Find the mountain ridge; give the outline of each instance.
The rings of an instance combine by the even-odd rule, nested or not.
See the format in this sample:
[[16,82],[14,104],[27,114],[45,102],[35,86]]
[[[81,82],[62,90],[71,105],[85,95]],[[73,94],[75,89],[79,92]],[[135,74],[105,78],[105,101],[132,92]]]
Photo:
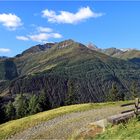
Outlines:
[[39,52],[33,49],[33,51],[28,51],[22,55],[17,57],[9,58],[0,61],[0,74],[1,78],[0,85],[0,96],[4,98],[4,106],[9,101],[14,101],[16,96],[20,94],[24,95],[28,98],[34,95],[39,96],[43,92],[45,96],[50,109],[62,106],[81,103],[98,102],[104,102],[108,101],[108,97],[113,84],[115,85],[118,91],[116,100],[122,100],[127,99],[127,100],[132,98],[131,91],[131,87],[133,83],[136,83],[137,90],[140,91],[140,63],[112,57],[101,52],[94,50],[90,49],[86,46],[80,43],[76,42],[72,40],[66,40],[61,42],[53,44],[52,47],[43,50],[39,49]]
[[119,49],[114,47],[103,49],[99,48],[95,45],[91,43],[90,43],[86,46],[90,49],[95,50],[110,56],[113,57],[124,59],[128,59],[140,57],[140,50],[132,48],[123,49]]

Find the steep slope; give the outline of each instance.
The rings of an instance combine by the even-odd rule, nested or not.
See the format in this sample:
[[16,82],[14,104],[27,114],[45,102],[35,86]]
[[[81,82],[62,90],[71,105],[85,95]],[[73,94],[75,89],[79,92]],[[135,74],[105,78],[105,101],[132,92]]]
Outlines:
[[103,50],[99,48],[95,45],[96,44],[90,43],[87,45],[87,49],[88,47],[89,49],[101,52]]
[[16,55],[16,57],[20,57],[24,55],[32,54],[41,52],[42,51],[46,51],[55,45],[55,43],[47,43],[42,45],[40,44],[39,44],[28,49],[24,51],[20,54]]
[[43,45],[40,45],[40,44],[32,47],[24,51],[22,54],[23,55],[30,53],[37,53],[41,51],[46,51],[52,47],[52,46],[56,44],[53,43],[47,43]]
[[139,86],[140,78],[140,64],[134,64],[131,62],[110,57],[102,53],[89,49],[82,44],[75,42],[71,40],[67,40],[56,44],[46,52],[42,52],[29,55],[25,55],[15,60],[20,77],[15,80],[11,82],[10,86],[9,91],[12,95],[20,93],[29,93],[27,94],[33,93],[38,94],[42,90],[45,92],[51,107],[54,108],[63,105],[79,103],[92,102],[99,102],[106,101],[106,97],[112,85],[112,82],[116,84],[120,94],[125,93],[125,98],[131,98],[129,91],[131,84],[135,81]]
[[11,80],[17,77],[18,76],[17,73],[16,66],[12,59],[3,59],[1,60],[0,61],[0,80]]
[[72,40],[66,40],[62,42],[56,43],[50,48],[45,51],[40,51],[37,53],[33,53],[25,54],[19,57],[14,58],[13,61],[16,66],[18,77],[10,81],[9,88],[8,87],[10,97],[14,98],[16,94],[23,93],[28,95],[35,94],[39,95],[41,91],[45,92],[50,108],[53,108],[65,105],[78,103],[95,102],[102,102],[107,100],[108,95],[113,83],[117,86],[120,98],[124,93],[126,99],[131,99],[130,88],[133,82],[137,82],[137,86],[139,91],[140,79],[140,64],[138,64],[124,60],[113,58],[102,53],[88,48],[82,44],[76,42]]

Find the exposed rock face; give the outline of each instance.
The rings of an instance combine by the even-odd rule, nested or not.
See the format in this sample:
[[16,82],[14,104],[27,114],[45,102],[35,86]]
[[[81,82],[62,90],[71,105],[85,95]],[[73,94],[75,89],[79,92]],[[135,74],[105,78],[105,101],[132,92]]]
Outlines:
[[96,44],[91,43],[90,42],[87,46],[89,49],[101,52],[103,50],[99,48],[95,45]]
[[40,45],[40,44],[32,47],[24,51],[22,54],[23,55],[30,53],[36,53],[42,51],[46,51],[51,48],[54,44],[55,43],[47,43],[43,45]]

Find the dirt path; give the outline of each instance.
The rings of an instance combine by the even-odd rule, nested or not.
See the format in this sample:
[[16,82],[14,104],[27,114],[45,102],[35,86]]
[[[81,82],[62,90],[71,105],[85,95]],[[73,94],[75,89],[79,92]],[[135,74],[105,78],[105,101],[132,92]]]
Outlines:
[[121,108],[118,106],[114,107],[105,107],[98,109],[94,109],[86,111],[81,112],[77,112],[68,114],[61,116],[55,118],[46,122],[43,122],[38,125],[28,129],[12,137],[10,140],[21,139],[25,140],[38,139],[67,139],[73,134],[78,131],[81,131],[86,126],[90,123],[107,117],[115,114],[119,114],[120,112],[121,111],[125,109],[126,108]]

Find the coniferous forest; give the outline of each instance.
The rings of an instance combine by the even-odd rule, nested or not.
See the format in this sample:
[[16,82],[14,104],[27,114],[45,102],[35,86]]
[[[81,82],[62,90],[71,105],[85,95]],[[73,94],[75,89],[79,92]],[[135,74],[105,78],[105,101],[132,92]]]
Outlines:
[[88,103],[126,100],[130,100],[135,98],[139,96],[140,86],[140,65],[138,59],[130,58],[126,58],[126,53],[123,59],[121,53],[121,58],[112,56],[108,54],[98,51],[93,50],[82,44],[71,40],[67,40],[57,43],[49,43],[42,45],[37,45],[32,47],[20,54],[12,58],[1,58],[0,61],[0,108],[1,120],[0,118],[1,123],[6,121],[15,119],[30,115],[39,112],[62,106],[81,103]]

